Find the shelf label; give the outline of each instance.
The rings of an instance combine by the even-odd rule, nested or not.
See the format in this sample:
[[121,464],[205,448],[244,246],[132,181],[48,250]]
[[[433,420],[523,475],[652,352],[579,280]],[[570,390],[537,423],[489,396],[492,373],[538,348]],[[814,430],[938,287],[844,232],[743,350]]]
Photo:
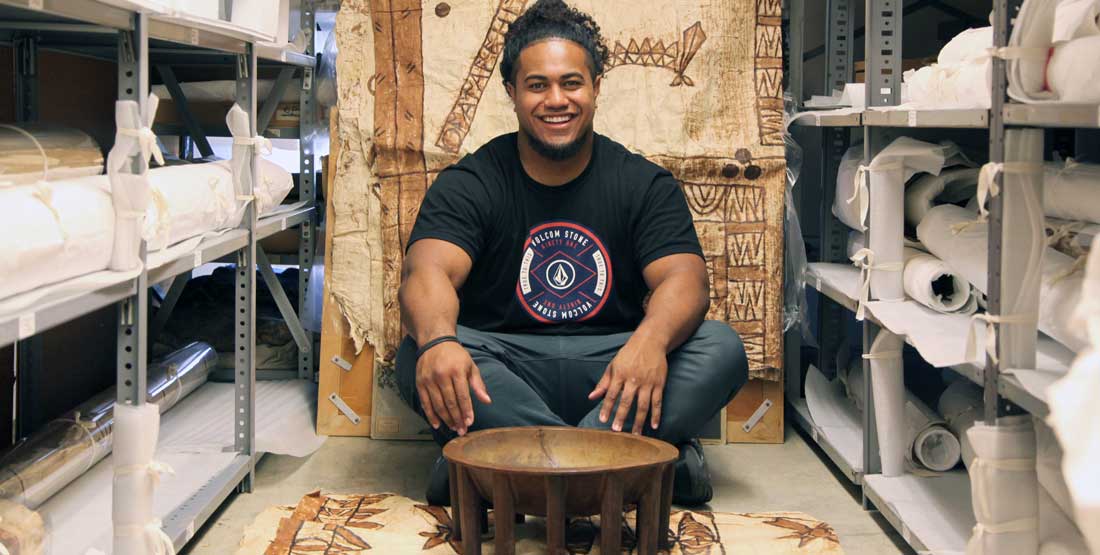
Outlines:
[[199,45],[200,39],[200,33],[198,29],[190,29],[190,43],[193,45]]
[[22,340],[35,334],[36,330],[36,315],[34,312],[20,315],[18,321],[18,339]]
[[202,252],[200,251],[194,253],[193,268],[197,268],[203,265],[202,258]]
[[915,127],[917,124],[917,111],[909,111],[908,116],[907,125],[910,127]]
[[288,218],[283,218],[281,221],[281,231],[285,231],[287,228]]
[[44,0],[29,0],[28,7],[35,10],[44,10]]

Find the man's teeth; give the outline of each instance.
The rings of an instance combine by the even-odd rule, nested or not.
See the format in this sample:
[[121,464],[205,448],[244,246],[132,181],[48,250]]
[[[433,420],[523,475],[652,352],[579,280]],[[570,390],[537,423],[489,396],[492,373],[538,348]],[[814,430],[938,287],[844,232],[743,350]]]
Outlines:
[[568,121],[573,117],[568,115],[562,116],[548,116],[540,118],[544,121],[548,123],[563,123]]

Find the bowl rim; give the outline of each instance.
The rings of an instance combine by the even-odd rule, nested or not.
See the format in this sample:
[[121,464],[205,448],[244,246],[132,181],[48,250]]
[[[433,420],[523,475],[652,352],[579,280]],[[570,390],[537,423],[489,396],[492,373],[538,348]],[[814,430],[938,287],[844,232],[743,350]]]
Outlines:
[[[510,474],[537,475],[551,475],[564,476],[628,471],[641,468],[656,467],[675,462],[679,455],[679,449],[662,440],[645,436],[623,432],[566,426],[525,426],[523,427],[506,427],[481,430],[453,439],[444,446],[443,455],[451,463],[466,467]],[[658,449],[657,455],[642,462],[569,468],[540,468],[516,467],[474,460],[464,454],[464,446],[472,441],[497,434],[519,431],[533,431],[537,434],[549,430],[593,435],[622,434],[630,436],[633,440],[646,443]]]

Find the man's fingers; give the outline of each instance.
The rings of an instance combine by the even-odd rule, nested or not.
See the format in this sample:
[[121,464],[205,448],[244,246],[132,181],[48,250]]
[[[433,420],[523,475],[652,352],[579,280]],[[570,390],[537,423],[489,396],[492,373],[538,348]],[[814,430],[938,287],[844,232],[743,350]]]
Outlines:
[[438,429],[440,425],[440,421],[433,408],[433,404],[429,394],[424,386],[419,386],[417,387],[421,408],[426,418],[433,429]]
[[663,387],[655,387],[653,393],[651,403],[651,415],[650,417],[652,429],[656,430],[659,426],[661,414],[663,397]]
[[473,421],[473,409],[471,400],[469,383],[465,373],[459,373],[454,377],[453,385],[455,392],[461,415],[461,427],[468,428]]
[[633,404],[635,395],[638,387],[632,383],[627,383],[624,387],[622,396],[619,401],[618,409],[616,413],[614,421],[611,429],[617,432],[622,430],[622,425],[629,413],[630,408]]
[[611,379],[610,383],[603,401],[600,413],[600,423],[606,423],[618,397],[622,387],[622,380]]
[[470,375],[469,383],[474,392],[475,396],[483,403],[491,405],[492,401],[488,393],[487,388],[481,376],[479,369],[476,365],[473,365]]
[[449,412],[446,407],[443,395],[437,385],[433,382],[426,385],[433,409],[438,419],[442,421],[448,428],[454,429],[453,421]]
[[449,427],[460,435],[465,433],[464,419],[456,397],[453,382],[445,381],[440,386],[445,409],[450,417]]
[[588,396],[588,400],[594,400],[601,397],[607,392],[611,378],[611,374],[610,369],[607,369],[593,390]]
[[634,421],[632,428],[632,433],[637,434],[641,434],[645,426],[647,417],[649,413],[652,388],[649,386],[644,386],[638,390],[637,399],[637,406]]

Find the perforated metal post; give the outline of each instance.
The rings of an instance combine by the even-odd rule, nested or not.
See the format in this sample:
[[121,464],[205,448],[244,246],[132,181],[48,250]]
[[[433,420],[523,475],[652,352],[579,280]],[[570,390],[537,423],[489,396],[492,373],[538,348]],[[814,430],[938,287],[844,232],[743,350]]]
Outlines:
[[[300,167],[299,200],[309,200],[312,205],[316,205],[316,158],[313,139],[315,128],[315,84],[313,80],[313,69],[308,67],[304,70],[300,100]],[[299,247],[299,318],[305,324],[311,320],[309,309],[310,281],[315,255],[315,240],[317,229],[317,212],[313,211],[308,220],[301,224]],[[307,0],[304,4],[302,33],[305,33],[306,55],[315,58],[316,46],[316,17],[313,0]],[[314,349],[299,350],[299,377],[303,379],[314,379]],[[314,334],[309,333],[311,343]]]
[[[247,202],[241,227],[247,230],[249,238],[247,245],[238,252],[234,296],[235,315],[234,388],[234,447],[237,452],[252,457],[248,473],[238,488],[243,492],[252,492],[255,457],[255,431],[254,426],[256,377],[254,356],[255,348],[255,331],[256,215],[255,202]],[[250,136],[255,136],[257,111],[255,95],[257,68],[257,60],[253,44],[247,44],[245,54],[237,55],[236,103],[249,114]],[[250,162],[245,169],[249,175],[250,190],[247,195],[254,195],[258,173],[257,157],[254,149],[248,149]]]
[[784,12],[784,18],[787,23],[788,46],[786,50],[788,58],[787,77],[788,90],[795,105],[795,109],[801,109],[803,98],[803,68],[805,19],[804,0],[788,0],[787,8]]
[[[119,320],[117,360],[117,402],[122,404],[142,405],[146,399],[147,332],[148,314],[147,275],[144,268],[137,278],[135,295],[119,304]],[[142,114],[147,101],[149,60],[148,55],[148,16],[140,13],[133,16],[133,29],[129,31],[124,30],[119,33],[118,68],[119,100],[136,100]],[[143,240],[140,247],[140,257],[143,264],[146,256],[146,246]],[[139,162],[133,170],[141,172],[144,168],[144,162]]]
[[37,37],[30,35],[17,35],[13,42],[15,78],[15,93],[16,121],[20,123],[34,122],[38,120],[38,78],[37,65],[38,43]]

